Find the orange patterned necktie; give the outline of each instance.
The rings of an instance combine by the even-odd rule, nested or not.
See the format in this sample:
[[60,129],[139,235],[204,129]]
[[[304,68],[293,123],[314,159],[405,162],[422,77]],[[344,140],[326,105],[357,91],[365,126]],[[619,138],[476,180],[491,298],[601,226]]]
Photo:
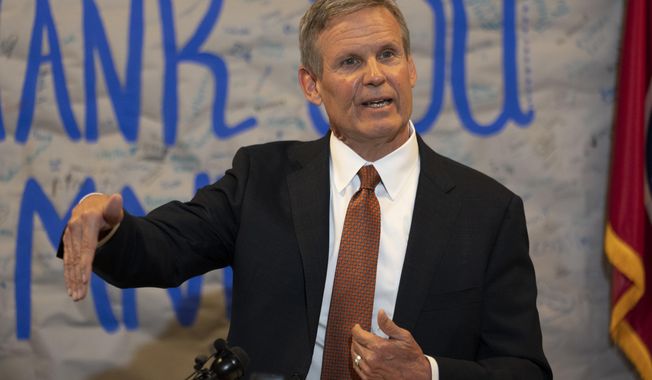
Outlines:
[[361,168],[358,173],[361,182],[360,189],[354,194],[349,203],[345,218],[333,286],[326,333],[321,375],[321,379],[338,380],[356,378],[350,353],[351,337],[351,330],[356,323],[369,332],[371,325],[380,234],[380,206],[375,194],[375,188],[381,179],[372,164]]

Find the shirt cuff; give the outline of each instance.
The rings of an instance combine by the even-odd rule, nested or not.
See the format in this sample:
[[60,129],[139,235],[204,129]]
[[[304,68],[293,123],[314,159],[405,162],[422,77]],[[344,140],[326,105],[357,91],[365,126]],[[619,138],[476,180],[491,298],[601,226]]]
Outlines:
[[431,379],[434,380],[439,380],[439,371],[437,362],[433,357],[426,355],[425,356],[428,360],[430,362],[431,372]]
[[120,225],[120,223],[118,223],[112,228],[110,232],[97,243],[96,249],[101,247],[108,242],[115,233]]
[[97,195],[104,195],[103,193],[97,192],[92,192],[85,195],[79,200],[78,204],[80,204],[86,199],[92,196]]

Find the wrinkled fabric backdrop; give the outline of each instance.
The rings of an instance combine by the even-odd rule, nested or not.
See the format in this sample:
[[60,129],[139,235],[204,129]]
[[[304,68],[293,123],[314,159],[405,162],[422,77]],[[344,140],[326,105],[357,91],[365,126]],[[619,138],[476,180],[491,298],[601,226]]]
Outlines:
[[[181,379],[191,373],[194,356],[209,353],[213,340],[226,334],[228,323],[228,273],[219,270],[188,281],[178,289],[118,290],[94,276],[90,298],[74,304],[65,293],[62,262],[54,257],[58,239],[71,208],[83,194],[91,191],[122,192],[127,210],[140,215],[171,199],[189,200],[197,187],[218,179],[228,167],[237,147],[281,139],[309,140],[322,136],[326,129],[323,111],[308,106],[297,84],[298,50],[297,26],[309,0],[188,0],[0,0],[0,377],[8,379]],[[437,151],[491,175],[524,198],[537,281],[545,349],[557,379],[632,379],[634,372],[608,337],[609,275],[602,248],[607,174],[623,0],[400,0],[411,30],[413,54],[418,68],[413,121],[425,140]]]

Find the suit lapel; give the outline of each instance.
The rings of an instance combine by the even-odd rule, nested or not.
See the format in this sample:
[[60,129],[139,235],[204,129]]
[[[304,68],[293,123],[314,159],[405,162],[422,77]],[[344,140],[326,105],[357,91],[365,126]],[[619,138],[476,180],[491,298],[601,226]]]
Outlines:
[[[455,184],[448,175],[444,159],[432,151],[417,135],[421,162],[421,168],[412,221],[394,314],[394,321],[403,328],[412,329],[416,322],[428,292],[430,281],[437,263],[444,253],[450,227],[454,222],[460,207],[460,202],[453,191]],[[292,166],[287,178],[293,220],[304,271],[307,313],[310,338],[315,339],[328,262],[329,211],[330,203],[329,156],[328,135],[318,140],[297,145],[288,153]]]
[[327,268],[328,255],[330,182],[329,177],[329,133],[324,138],[314,141],[296,145],[288,154],[293,168],[287,176],[287,180],[293,220],[304,270],[307,313],[310,339],[315,339],[321,305]]
[[433,151],[418,137],[421,166],[411,226],[393,319],[401,327],[411,330],[414,326],[427,296],[429,285],[438,262],[444,253],[449,235],[449,230],[459,212],[460,202],[453,190],[456,185],[448,175],[444,159]]

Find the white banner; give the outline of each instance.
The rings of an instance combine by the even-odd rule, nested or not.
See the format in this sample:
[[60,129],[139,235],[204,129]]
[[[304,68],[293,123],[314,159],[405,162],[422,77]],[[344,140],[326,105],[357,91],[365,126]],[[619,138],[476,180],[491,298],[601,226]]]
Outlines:
[[[215,272],[190,280],[178,289],[117,290],[94,276],[90,298],[74,304],[64,290],[62,262],[54,257],[59,237],[71,208],[83,194],[93,191],[122,192],[127,210],[140,215],[171,199],[189,200],[197,187],[217,180],[228,167],[237,147],[280,139],[310,140],[322,136],[326,129],[323,113],[307,104],[297,84],[298,50],[297,24],[310,1],[221,0],[0,0],[0,377],[10,379],[182,379],[192,371],[193,357],[209,352],[211,341],[227,333],[228,273]],[[495,177],[524,198],[537,279],[545,350],[557,379],[632,378],[631,370],[608,338],[609,274],[603,263],[602,234],[615,79],[623,2],[610,0],[405,0],[398,2],[408,19],[418,74],[413,122],[433,149]]]

